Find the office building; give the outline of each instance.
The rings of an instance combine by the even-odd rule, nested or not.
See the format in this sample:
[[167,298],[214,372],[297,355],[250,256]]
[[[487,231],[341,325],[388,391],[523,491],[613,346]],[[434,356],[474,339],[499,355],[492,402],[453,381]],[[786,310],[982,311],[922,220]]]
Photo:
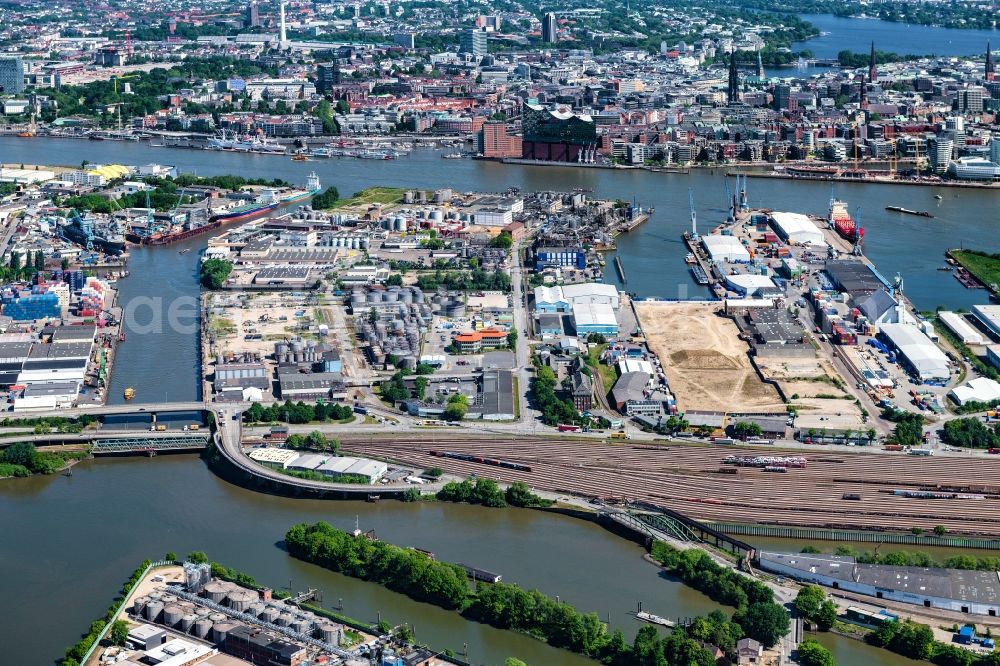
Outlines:
[[552,12],[548,12],[543,16],[542,23],[542,41],[545,43],[554,43],[558,40],[557,27],[558,26],[555,14]]
[[333,62],[324,64],[318,64],[316,71],[316,79],[315,88],[318,93],[324,94],[330,91],[333,87],[341,84],[341,77],[339,61],[335,60]]
[[257,27],[260,25],[259,8],[256,0],[251,0],[251,1],[247,8],[246,17],[244,22],[246,27]]
[[397,45],[409,50],[415,49],[415,33],[411,32],[406,32],[404,33],[397,33],[393,35],[393,42]]
[[981,113],[984,109],[984,99],[989,97],[988,93],[984,88],[972,87],[960,91],[958,99],[959,101],[959,108],[962,112],[971,113]]
[[476,28],[472,28],[463,31],[460,36],[460,52],[479,57],[486,55],[488,47],[487,48],[488,38],[486,32]]
[[930,168],[936,173],[942,174],[946,172],[953,155],[955,143],[953,139],[944,137],[936,137],[930,141],[929,152]]
[[11,94],[16,94],[21,93],[24,89],[24,67],[23,60],[19,57],[5,57],[0,59],[0,93]]

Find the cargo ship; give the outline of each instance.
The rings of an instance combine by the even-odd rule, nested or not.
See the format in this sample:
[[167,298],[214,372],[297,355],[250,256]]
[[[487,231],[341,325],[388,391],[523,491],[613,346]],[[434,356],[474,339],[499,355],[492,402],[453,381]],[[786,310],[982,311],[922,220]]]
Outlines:
[[298,190],[292,191],[280,198],[279,205],[283,206],[301,202],[310,199],[320,192],[321,188],[321,183],[316,173],[312,172],[308,177],[305,191]]
[[125,237],[114,222],[100,220],[91,213],[82,214],[74,210],[69,220],[56,220],[56,227],[60,236],[87,249],[97,248],[107,254],[117,256],[125,250]]
[[828,221],[832,228],[842,237],[851,242],[857,242],[864,238],[865,229],[860,227],[852,217],[847,210],[847,204],[831,197]]
[[274,196],[273,190],[265,190],[263,194],[253,202],[233,207],[212,215],[209,219],[209,223],[243,222],[258,219],[265,216],[278,207],[282,202]]

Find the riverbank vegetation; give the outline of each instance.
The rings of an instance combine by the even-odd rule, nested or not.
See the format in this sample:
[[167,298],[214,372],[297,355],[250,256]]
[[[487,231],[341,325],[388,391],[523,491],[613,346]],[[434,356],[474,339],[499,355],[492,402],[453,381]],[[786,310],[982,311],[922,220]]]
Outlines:
[[730,652],[744,631],[719,610],[704,618],[695,618],[687,629],[679,628],[662,638],[653,626],[642,627],[631,646],[619,629],[610,635],[596,613],[582,614],[570,605],[550,598],[537,590],[526,590],[509,583],[479,584],[470,591],[465,571],[456,565],[430,559],[421,552],[349,534],[321,521],[313,525],[299,524],[292,527],[285,536],[285,546],[292,556],[346,575],[378,583],[412,598],[458,612],[468,619],[533,636],[554,646],[590,656],[609,666],[663,666],[667,664],[683,664],[687,666],[711,666],[715,664],[715,656],[705,645],[712,644]]
[[18,442],[10,445],[0,453],[0,478],[15,477],[27,477],[35,474],[48,475],[57,473],[64,468],[69,461],[83,459],[90,454],[86,451],[74,451],[42,452],[37,450],[34,444],[27,442]]
[[210,289],[220,289],[225,283],[233,269],[233,263],[222,259],[213,258],[205,261],[201,264],[200,271],[200,280],[202,285]]
[[790,617],[783,607],[775,603],[772,591],[764,584],[717,563],[705,552],[696,548],[681,550],[659,541],[652,545],[651,556],[668,572],[715,601],[737,608],[732,620],[740,626],[747,636],[761,642],[766,648],[774,645],[789,631]]
[[505,491],[500,489],[499,485],[493,480],[482,477],[477,477],[474,482],[468,479],[458,482],[449,482],[436,494],[436,498],[441,501],[466,503],[495,508],[510,506],[528,508],[543,508],[551,506],[553,502],[542,498],[532,492],[528,485],[521,482],[516,482],[510,485]]
[[370,187],[354,193],[350,198],[344,199],[339,199],[339,192],[338,197],[329,207],[337,208],[358,207],[366,207],[375,204],[386,205],[400,203],[406,191],[405,188],[389,187]]
[[988,253],[983,251],[963,249],[959,250],[951,250],[948,255],[965,268],[977,279],[995,293],[1000,289],[1000,253]]

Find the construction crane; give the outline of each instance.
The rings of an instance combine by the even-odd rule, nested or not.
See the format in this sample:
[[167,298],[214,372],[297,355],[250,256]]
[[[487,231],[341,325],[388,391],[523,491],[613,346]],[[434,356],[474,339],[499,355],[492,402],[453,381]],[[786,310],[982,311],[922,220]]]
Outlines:
[[724,184],[726,204],[729,211],[728,221],[735,220],[735,200],[728,183],[728,174],[724,174]]
[[697,222],[696,213],[693,201],[693,190],[689,187],[689,203],[690,215],[692,230],[692,236],[695,240],[699,237],[697,231]]

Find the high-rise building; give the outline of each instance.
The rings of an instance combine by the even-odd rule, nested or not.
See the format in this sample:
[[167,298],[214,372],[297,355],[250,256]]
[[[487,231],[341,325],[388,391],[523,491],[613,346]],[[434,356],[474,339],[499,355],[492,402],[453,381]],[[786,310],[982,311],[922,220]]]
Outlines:
[[7,57],[5,58],[0,58],[0,93],[15,94],[21,93],[24,89],[24,67],[23,60],[19,57]]
[[952,140],[955,147],[960,148],[966,146],[966,133],[964,127],[964,118],[960,116],[951,116],[946,118],[945,129],[945,135]]
[[977,87],[972,87],[958,91],[959,110],[963,112],[972,113],[981,113],[984,109],[984,99],[989,96],[985,89]]
[[398,45],[406,49],[411,50],[415,48],[415,33],[411,32],[405,32],[401,33],[397,33],[393,34],[393,42]]
[[548,12],[543,16],[542,23],[542,41],[545,43],[554,43],[558,40],[557,29],[557,20],[554,12]]
[[993,133],[990,145],[990,161],[996,164],[1000,164],[1000,133]]
[[876,53],[873,40],[871,46],[869,63],[868,74],[868,79],[873,83],[877,82],[877,72]]
[[333,87],[341,84],[341,77],[339,61],[335,59],[332,63],[318,64],[316,71],[316,91],[321,94],[329,92]]
[[470,54],[477,57],[486,55],[488,48],[488,37],[486,32],[475,28],[471,28],[463,31],[460,36],[460,52]]
[[787,84],[777,84],[774,89],[774,101],[775,109],[780,111],[781,110],[790,109],[791,95],[791,86]]
[[993,59],[991,48],[991,45],[988,41],[986,56],[984,77],[987,82],[994,81],[995,79],[995,65]]
[[942,174],[946,172],[949,164],[952,159],[954,151],[954,140],[945,136],[937,136],[931,142],[929,148],[929,159],[931,169],[936,173]]
[[727,97],[727,101],[730,105],[739,101],[739,79],[736,58],[735,48],[730,57],[728,76]]
[[285,10],[286,3],[281,1],[280,6],[280,29],[279,46],[282,50],[288,47]]
[[245,26],[251,28],[260,26],[259,8],[256,0],[251,0],[247,8],[247,11],[245,19]]

